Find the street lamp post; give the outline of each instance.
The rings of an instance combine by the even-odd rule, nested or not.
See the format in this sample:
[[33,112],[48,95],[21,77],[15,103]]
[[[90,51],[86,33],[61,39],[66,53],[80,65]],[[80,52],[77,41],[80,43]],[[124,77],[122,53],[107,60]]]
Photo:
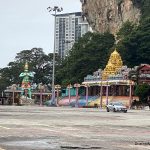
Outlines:
[[54,11],[55,12],[54,17],[55,17],[54,22],[54,43],[53,58],[53,65],[52,80],[52,103],[55,103],[55,81],[54,83],[55,79],[55,55],[56,51],[55,53],[56,46],[55,42],[56,38],[56,16],[57,12],[59,12],[63,11],[62,7],[59,8],[58,6],[50,7],[50,5],[47,9],[49,12]]
[[80,86],[81,85],[77,83],[73,85],[75,86],[73,87],[76,87],[76,107],[79,107],[78,100],[78,91]]

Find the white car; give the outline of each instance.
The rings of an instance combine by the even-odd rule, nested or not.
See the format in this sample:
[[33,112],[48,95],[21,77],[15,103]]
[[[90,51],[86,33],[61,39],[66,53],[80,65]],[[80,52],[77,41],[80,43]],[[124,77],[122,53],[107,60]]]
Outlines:
[[120,102],[110,102],[106,107],[107,112],[111,111],[116,112],[118,111],[126,113],[127,111],[127,107],[125,106]]

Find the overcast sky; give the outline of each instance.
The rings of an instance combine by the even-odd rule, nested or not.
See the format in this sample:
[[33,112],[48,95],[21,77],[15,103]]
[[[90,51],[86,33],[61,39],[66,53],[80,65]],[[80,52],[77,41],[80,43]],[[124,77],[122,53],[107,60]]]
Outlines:
[[35,47],[38,47],[43,48],[44,51],[47,55],[49,52],[53,52],[53,45],[54,17],[48,12],[46,8],[50,5],[52,7],[56,5],[64,8],[63,14],[64,13],[81,11],[81,5],[80,0],[0,0],[0,68],[6,67],[7,65],[10,61],[14,61],[14,59],[17,53],[23,50],[29,50]]

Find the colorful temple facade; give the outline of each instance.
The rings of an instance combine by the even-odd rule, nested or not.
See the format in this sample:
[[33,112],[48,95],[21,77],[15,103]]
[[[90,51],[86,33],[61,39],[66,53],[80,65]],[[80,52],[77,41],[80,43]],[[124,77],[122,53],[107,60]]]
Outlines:
[[22,80],[21,87],[18,83],[18,85],[14,84],[10,86],[4,91],[6,96],[6,104],[13,105],[23,105],[38,104],[43,105],[46,101],[50,99],[51,95],[51,93],[48,88],[47,85],[43,85],[42,83],[36,84],[31,83],[31,81],[34,77],[34,75],[35,73],[28,70],[28,62],[26,62],[24,66],[24,72],[22,72],[19,76],[20,78],[24,78]]
[[[135,83],[134,81],[129,79],[129,72],[133,69],[126,67],[128,66],[124,66],[120,55],[117,51],[116,49],[115,49],[110,56],[107,64],[104,70],[100,69],[93,73],[93,75],[88,75],[84,78],[84,82],[78,87],[73,87],[70,89],[66,89],[66,95],[57,103],[61,106],[68,105],[82,107],[105,107],[109,102],[114,101],[118,101],[123,102],[126,106],[130,107],[133,99],[139,100],[137,96],[136,98],[133,91]],[[69,95],[69,91],[73,90],[73,88],[76,90],[74,97],[71,93]],[[82,93],[77,93],[79,87],[81,92]]]
[[[131,68],[124,66],[120,55],[115,48],[110,56],[107,64],[104,70],[99,69],[92,74],[94,75],[88,75],[84,78],[84,82],[81,84],[68,85],[66,89],[61,91],[61,97],[59,97],[60,92],[57,88],[56,93],[56,99],[59,106],[67,106],[69,105],[73,107],[105,107],[109,102],[114,101],[119,101],[123,103],[130,108],[133,100],[138,100],[138,97],[134,96],[134,91],[135,83],[141,84],[146,83],[150,84],[150,65],[146,64],[143,64],[137,67]],[[21,87],[17,85],[13,85],[6,89],[4,93],[10,93],[9,96],[11,99],[10,104],[18,103],[19,105],[19,100],[20,96],[24,95],[26,100],[28,95],[30,102],[33,98],[34,104],[39,104],[41,105],[50,100],[51,94],[47,86],[41,83],[37,85],[31,85],[30,78],[34,78],[34,73],[28,71],[28,65],[27,61],[24,67],[24,71],[19,76],[23,78],[22,82]]]
[[88,75],[84,78],[84,82],[81,84],[88,87],[88,95],[99,95],[99,98],[95,101],[88,105],[91,105],[104,106],[108,104],[108,102],[113,101],[120,101],[122,102],[130,108],[133,98],[139,99],[137,97],[133,97],[133,88],[135,84],[134,81],[133,81],[128,78],[128,75],[131,70],[131,68],[126,67],[128,66],[123,66],[123,63],[120,55],[117,51],[116,48],[112,54],[111,54],[107,64],[104,70],[100,69],[97,71],[92,74],[94,75]]

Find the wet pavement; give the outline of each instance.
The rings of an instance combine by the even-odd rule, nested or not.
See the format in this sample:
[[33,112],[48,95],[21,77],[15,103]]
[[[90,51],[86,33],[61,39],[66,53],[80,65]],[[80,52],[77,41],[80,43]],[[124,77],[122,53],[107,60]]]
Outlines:
[[96,150],[134,150],[146,150],[150,149],[150,110],[129,110],[128,113],[108,112],[104,110],[88,108],[79,108],[57,107],[50,107],[28,106],[0,106],[0,150],[69,150],[74,149],[81,150],[85,149]]

